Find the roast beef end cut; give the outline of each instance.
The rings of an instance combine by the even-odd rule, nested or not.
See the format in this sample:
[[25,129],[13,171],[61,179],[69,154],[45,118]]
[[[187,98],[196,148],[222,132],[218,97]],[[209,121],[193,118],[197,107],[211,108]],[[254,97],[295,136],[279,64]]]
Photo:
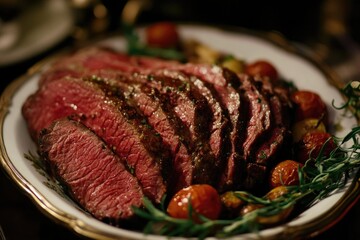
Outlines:
[[58,179],[65,185],[73,199],[81,205],[86,210],[100,220],[108,220],[112,222],[117,222],[120,220],[128,219],[134,216],[131,206],[141,207],[142,203],[143,193],[137,179],[129,172],[125,166],[124,161],[114,154],[99,137],[79,122],[65,118],[54,122],[48,129],[42,131],[40,135],[39,142],[40,153],[49,164]]

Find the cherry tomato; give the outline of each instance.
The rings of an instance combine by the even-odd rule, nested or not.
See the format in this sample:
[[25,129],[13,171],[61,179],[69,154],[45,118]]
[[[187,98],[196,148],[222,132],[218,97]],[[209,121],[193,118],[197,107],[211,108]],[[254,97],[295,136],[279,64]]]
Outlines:
[[154,24],[153,24],[146,28],[146,41],[149,46],[157,47],[162,48],[173,48],[177,46],[179,42],[179,34],[177,28],[177,27],[174,23],[168,22],[159,22]]
[[297,122],[296,121],[292,129],[292,133],[293,139],[295,143],[301,140],[301,139],[306,133],[314,131],[325,132],[326,132],[326,128],[324,124],[320,119],[308,118]]
[[298,185],[299,183],[298,169],[304,165],[300,163],[293,160],[286,160],[279,163],[272,169],[270,177],[270,186],[273,188],[284,185],[285,186]]
[[323,151],[324,156],[329,156],[330,152],[336,148],[336,145],[330,134],[325,132],[320,132],[314,131],[316,132],[310,132],[304,135],[304,136],[297,145],[296,148],[297,161],[304,163],[309,159],[309,158],[311,154],[311,158],[316,158],[319,154],[321,149],[325,143],[327,143],[326,144]]
[[326,126],[327,124],[327,111],[325,103],[323,101],[319,95],[313,92],[304,90],[300,90],[302,91],[295,91],[295,92],[291,94],[291,99],[295,106],[295,121],[300,121],[308,118],[323,119],[323,120]]
[[263,60],[259,60],[247,65],[244,72],[251,76],[255,76],[259,75],[262,76],[267,76],[272,80],[277,80],[278,78],[278,72],[274,66],[270,63],[267,61]]
[[174,195],[170,202],[168,206],[167,211],[169,215],[176,218],[187,219],[189,218],[189,200],[194,214],[191,216],[194,221],[200,222],[198,215],[202,215],[210,219],[216,219],[219,217],[221,210],[221,204],[220,197],[218,193],[212,186],[205,184],[200,184],[196,185],[193,185],[186,188],[182,189]]

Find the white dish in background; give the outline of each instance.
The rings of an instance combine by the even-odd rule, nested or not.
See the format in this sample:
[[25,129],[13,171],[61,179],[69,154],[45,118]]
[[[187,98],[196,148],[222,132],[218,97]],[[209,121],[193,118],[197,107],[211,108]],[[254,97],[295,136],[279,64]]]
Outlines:
[[36,1],[32,4],[28,4],[26,8],[19,16],[10,23],[7,24],[16,27],[16,31],[8,32],[17,35],[14,43],[8,48],[0,50],[0,67],[10,65],[30,58],[45,51],[65,38],[71,31],[73,24],[73,14],[68,1],[58,0],[42,0],[40,1]]
[[[80,209],[72,201],[48,187],[46,178],[40,174],[24,156],[30,149],[33,153],[37,150],[27,131],[25,122],[21,114],[21,107],[27,97],[37,90],[37,83],[42,70],[48,65],[50,61],[45,61],[35,67],[25,76],[13,82],[3,93],[0,103],[3,107],[0,112],[1,133],[1,164],[10,176],[30,197],[45,213],[66,225],[77,233],[91,238],[114,239],[168,239],[167,237],[150,235],[144,235],[140,232],[129,231],[102,223]],[[180,26],[181,35],[185,38],[194,38],[224,52],[230,53],[249,62],[258,59],[266,59],[272,62],[283,77],[292,81],[301,89],[309,89],[319,93],[329,107],[331,122],[341,123],[343,127],[342,131],[336,132],[336,136],[343,137],[357,122],[353,119],[340,117],[340,112],[335,111],[330,107],[333,99],[339,104],[343,102],[342,97],[334,85],[336,81],[330,73],[314,62],[310,61],[289,45],[285,48],[265,38],[245,32],[231,32],[209,27],[197,26]],[[348,210],[359,194],[359,177],[353,176],[344,189],[340,189],[330,196],[311,207],[291,221],[275,227],[260,231],[260,235],[250,234],[236,235],[236,239],[261,236],[266,239],[295,238],[313,235],[322,231],[342,217],[344,212]],[[119,50],[125,50],[125,42],[123,38],[115,36],[102,41],[98,44],[110,46]]]

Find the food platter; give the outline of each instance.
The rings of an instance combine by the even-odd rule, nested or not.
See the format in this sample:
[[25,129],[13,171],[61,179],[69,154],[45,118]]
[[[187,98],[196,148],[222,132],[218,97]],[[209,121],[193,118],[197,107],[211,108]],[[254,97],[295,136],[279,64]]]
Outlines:
[[[25,158],[24,154],[31,152],[36,152],[36,148],[27,131],[25,122],[21,114],[21,107],[27,97],[36,91],[41,73],[57,57],[52,57],[41,62],[29,70],[27,74],[11,83],[4,92],[0,100],[1,111],[0,116],[1,127],[0,132],[1,162],[2,166],[15,183],[25,191],[33,202],[46,214],[54,220],[63,224],[81,235],[92,238],[111,239],[169,239],[166,237],[145,234],[114,227],[97,220],[81,209],[52,183],[43,172],[39,171],[33,163]],[[344,137],[357,123],[355,119],[343,117],[340,112],[331,107],[333,101],[340,104],[344,101],[338,89],[340,82],[334,74],[322,64],[306,56],[296,48],[277,35],[269,35],[240,30],[232,31],[226,31],[218,28],[189,25],[181,25],[179,29],[181,35],[185,38],[194,38],[214,48],[248,61],[259,59],[268,59],[277,67],[281,76],[292,81],[301,89],[307,89],[317,92],[324,100],[328,107],[330,121],[341,126],[334,134],[339,137]],[[345,187],[337,190],[328,197],[316,203],[291,221],[275,227],[266,229],[254,234],[250,233],[236,236],[236,239],[262,236],[266,239],[299,238],[306,236],[315,235],[325,230],[342,217],[359,197],[360,189],[360,183],[359,174],[354,171]],[[120,36],[112,36],[96,43],[114,48],[121,51],[125,51],[126,41]]]

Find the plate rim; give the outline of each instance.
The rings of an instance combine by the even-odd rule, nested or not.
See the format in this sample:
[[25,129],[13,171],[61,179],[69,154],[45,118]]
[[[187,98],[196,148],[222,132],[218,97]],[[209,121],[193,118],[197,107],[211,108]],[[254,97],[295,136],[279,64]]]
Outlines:
[[[16,184],[34,203],[39,210],[56,222],[61,224],[76,233],[94,239],[121,239],[118,235],[114,235],[107,232],[95,229],[80,220],[75,216],[70,215],[58,209],[29,182],[22,176],[20,172],[16,169],[7,153],[4,142],[3,130],[4,122],[12,103],[13,98],[19,88],[27,82],[31,77],[40,72],[43,67],[66,53],[70,51],[68,49],[47,57],[33,66],[23,75],[16,79],[6,87],[1,95],[0,100],[0,163],[5,172]],[[283,239],[293,237],[312,237],[316,236],[330,228],[343,218],[346,214],[356,203],[360,198],[360,170],[358,170],[352,182],[342,197],[336,203],[334,208],[328,210],[316,218],[299,226],[287,226],[286,223],[275,227],[282,227],[283,231],[264,239]],[[316,58],[305,53],[295,46],[279,33],[275,32],[260,32],[247,29],[232,27],[223,27],[201,24],[182,24],[182,26],[195,26],[253,36],[265,40],[270,43],[307,61],[317,68],[324,76],[328,83],[332,85],[338,90],[344,85],[337,74],[327,65]],[[109,36],[105,36],[102,40],[115,36],[110,34]],[[146,237],[152,235],[143,235]]]

